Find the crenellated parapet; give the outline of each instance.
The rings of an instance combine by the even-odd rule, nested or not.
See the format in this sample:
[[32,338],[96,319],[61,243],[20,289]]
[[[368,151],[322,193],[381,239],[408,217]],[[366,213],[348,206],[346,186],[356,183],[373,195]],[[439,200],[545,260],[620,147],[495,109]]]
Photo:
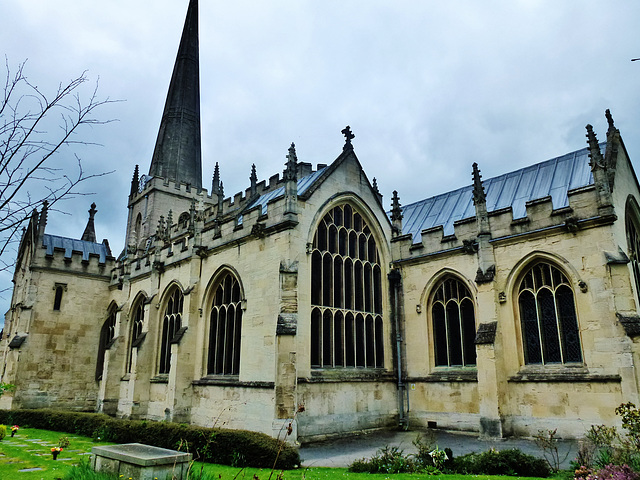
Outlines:
[[[603,205],[602,190],[598,190],[591,174],[593,166],[597,169],[604,165],[604,157],[598,155],[600,146],[592,135],[590,147],[511,173],[482,181],[476,165],[473,174],[473,184],[458,190],[403,207],[400,212],[389,212],[393,219],[403,215],[402,233],[391,240],[395,258],[402,262],[422,259],[433,256],[460,254],[473,254],[478,256],[479,268],[484,273],[494,262],[489,250],[481,247],[552,235],[556,232],[576,234],[593,226],[612,223],[615,219]],[[606,192],[607,177],[605,173],[601,178]],[[608,136],[613,137],[616,131],[611,131]]]
[[[288,167],[283,176],[273,174],[268,181],[258,181],[257,174],[252,167],[251,184],[247,189],[224,199],[220,172],[217,167],[213,182],[215,194],[208,196],[205,189],[190,192],[191,201],[189,209],[180,207],[180,212],[174,210],[176,206],[175,199],[157,220],[146,243],[120,259],[111,272],[111,284],[116,285],[121,284],[127,276],[151,275],[162,264],[162,272],[175,264],[210,255],[221,249],[232,248],[242,243],[260,239],[295,226],[295,209],[292,204],[301,201],[294,193],[312,183],[314,178],[326,168],[326,164],[318,164],[316,171],[310,163],[294,161],[295,151],[289,148]],[[141,184],[139,193],[133,197],[134,205],[153,190],[169,193],[175,185],[155,178],[145,184]],[[183,183],[180,187],[180,193],[186,197],[186,187]],[[295,175],[290,173],[292,168],[296,169]]]

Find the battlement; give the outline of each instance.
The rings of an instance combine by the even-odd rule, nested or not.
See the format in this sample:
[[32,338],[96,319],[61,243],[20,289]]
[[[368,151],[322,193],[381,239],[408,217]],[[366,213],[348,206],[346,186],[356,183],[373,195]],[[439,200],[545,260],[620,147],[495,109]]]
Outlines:
[[197,201],[199,200],[212,202],[217,200],[213,196],[209,194],[206,188],[195,188],[191,185],[186,183],[172,181],[168,179],[159,177],[143,177],[144,181],[140,182],[138,189],[130,195],[129,204],[135,203],[138,198],[146,196],[154,189],[187,197],[191,197]]
[[103,275],[114,265],[115,259],[111,253],[108,241],[105,239],[100,243],[91,242],[53,235],[45,234],[42,238],[40,253],[37,263],[42,266],[75,272],[81,272],[86,274]]
[[[554,208],[553,198],[548,196],[525,202],[525,215],[514,218],[514,207],[510,206],[488,212],[491,241],[497,241],[523,235],[547,234],[555,227],[566,231],[575,232],[582,228],[587,228],[599,215],[595,198],[596,192],[594,184],[568,191],[568,206]],[[476,216],[459,219],[453,223],[453,233],[446,235],[443,224],[421,230],[419,236],[411,233],[398,236],[393,240],[394,248],[399,252],[397,258],[406,259],[449,252],[458,250],[463,251],[478,238],[478,229]]]

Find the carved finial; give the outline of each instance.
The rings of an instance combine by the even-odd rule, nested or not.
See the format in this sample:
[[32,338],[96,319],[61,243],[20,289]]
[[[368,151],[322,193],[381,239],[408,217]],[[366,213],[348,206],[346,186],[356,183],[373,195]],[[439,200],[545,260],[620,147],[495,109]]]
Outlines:
[[252,164],[251,172],[250,177],[251,186],[254,187],[257,183],[257,178],[256,165],[254,164]]
[[95,203],[92,203],[88,211],[89,217],[86,227],[83,234],[81,238],[82,241],[96,242],[96,237],[95,232],[94,221],[95,213],[97,212]]
[[351,131],[350,126],[346,126],[341,132],[345,137],[345,146],[344,144],[343,150],[353,149],[352,143],[351,140],[356,137],[355,136]]
[[391,221],[400,220],[403,218],[402,212],[401,205],[399,202],[399,199],[398,192],[394,190],[392,200]]
[[160,216],[157,227],[156,233],[156,237],[160,240],[165,240],[167,235],[164,218],[164,216]]
[[130,195],[133,195],[139,192],[139,165],[135,165],[133,176],[131,184],[131,188]]
[[296,145],[292,142],[288,150],[286,166],[283,175],[285,181],[297,180],[297,160],[298,162],[295,146]]
[[586,136],[589,147],[589,153],[590,163],[592,171],[598,168],[604,168],[603,160],[598,141],[596,135],[593,130],[593,128],[589,123],[586,127],[587,132]]
[[473,197],[474,205],[477,205],[479,203],[483,203],[486,201],[486,197],[482,180],[478,166],[474,161],[473,166]]
[[220,178],[219,165],[217,161],[214,168],[214,173],[212,183],[212,194],[220,195]]
[[47,221],[48,211],[48,202],[49,201],[45,200],[42,203],[42,207],[39,218],[38,227],[38,235],[41,236],[44,234],[45,229]]
[[190,206],[189,213],[189,222],[188,227],[189,231],[193,232],[195,224],[196,216],[196,203],[195,199],[192,199]]
[[372,187],[376,194],[380,195],[379,187],[378,187],[376,178],[374,176],[373,180],[373,184]]
[[172,211],[171,209],[170,209],[167,216],[167,229],[169,233],[172,226],[173,226]]
[[605,114],[608,124],[608,129],[607,134],[608,136],[612,133],[616,131],[616,130],[612,116],[609,109],[606,109]]

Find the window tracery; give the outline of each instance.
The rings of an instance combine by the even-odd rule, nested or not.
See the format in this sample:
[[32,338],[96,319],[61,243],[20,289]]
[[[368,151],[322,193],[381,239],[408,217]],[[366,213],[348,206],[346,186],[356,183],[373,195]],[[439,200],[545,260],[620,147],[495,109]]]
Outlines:
[[582,362],[582,356],[573,289],[567,277],[556,267],[548,263],[541,262],[532,266],[525,274],[520,284],[518,296],[518,301],[524,346],[525,364],[546,364],[576,362]]
[[640,240],[639,229],[632,216],[632,212],[629,211],[629,207],[628,207],[626,218],[626,228],[630,265],[634,278],[636,294],[636,301],[639,306],[640,304]]
[[137,342],[141,335],[144,321],[144,302],[142,297],[132,310],[131,323],[129,339],[129,348],[127,366],[127,372],[130,373],[132,368],[132,362],[133,350],[136,346]]
[[162,332],[160,350],[159,374],[168,374],[171,366],[171,341],[181,327],[181,322],[183,310],[184,295],[177,286],[170,295],[165,310],[163,318]]
[[379,368],[384,367],[384,352],[382,306],[382,278],[379,253],[374,235],[361,214],[348,203],[334,207],[321,219],[314,236],[311,263],[311,294],[312,298],[311,327],[311,368],[354,368],[358,367]]
[[474,303],[468,288],[458,279],[451,277],[447,277],[438,284],[434,291],[431,309],[434,340],[435,360],[435,365],[448,367],[457,366],[476,366],[476,352],[474,342],[476,329],[475,322]]
[[207,375],[239,375],[242,317],[242,298],[240,284],[233,272],[225,272],[217,282],[213,290],[213,300],[210,314],[209,337],[209,347],[207,363]]
[[111,310],[101,329],[98,350],[95,378],[97,382],[102,379],[102,377],[106,352],[111,346],[115,337],[116,319],[116,309],[114,306]]

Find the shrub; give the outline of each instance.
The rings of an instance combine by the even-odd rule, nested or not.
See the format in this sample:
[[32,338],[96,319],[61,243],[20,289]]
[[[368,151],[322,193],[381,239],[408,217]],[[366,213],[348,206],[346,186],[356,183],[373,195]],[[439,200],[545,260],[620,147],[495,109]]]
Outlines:
[[507,475],[512,475],[535,477],[548,477],[551,472],[549,466],[546,461],[524,453],[518,449],[511,449],[499,451],[493,449],[479,454],[473,453],[457,457],[453,460],[453,467],[456,472],[464,474]]
[[362,459],[354,461],[349,467],[349,471],[356,473],[387,473],[391,474],[404,473],[413,473],[422,471],[419,464],[411,458],[411,455],[404,455],[403,450],[395,446],[385,446],[377,451],[376,454],[369,459]]
[[7,429],[5,425],[0,425],[0,440],[1,442],[6,435],[6,433]]
[[168,422],[134,421],[115,419],[101,414],[48,410],[0,410],[0,423],[18,424],[22,426],[77,434],[116,443],[141,443],[171,449],[180,449],[194,454],[194,458],[200,461],[230,465],[242,459],[245,466],[261,468],[272,468],[277,457],[276,468],[281,469],[293,468],[300,464],[300,458],[296,448],[262,433],[240,430],[214,429]]
[[607,465],[596,472],[589,474],[586,478],[586,480],[640,480],[640,475],[632,470],[628,465]]

